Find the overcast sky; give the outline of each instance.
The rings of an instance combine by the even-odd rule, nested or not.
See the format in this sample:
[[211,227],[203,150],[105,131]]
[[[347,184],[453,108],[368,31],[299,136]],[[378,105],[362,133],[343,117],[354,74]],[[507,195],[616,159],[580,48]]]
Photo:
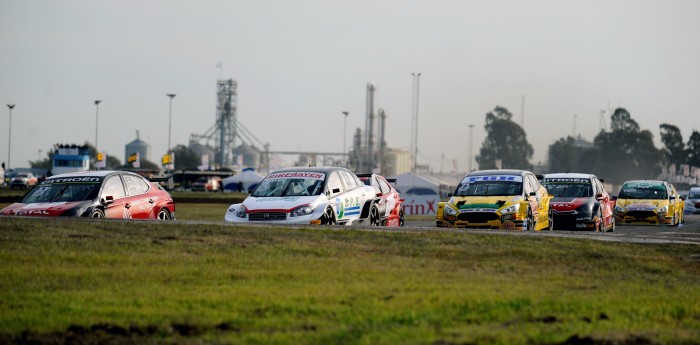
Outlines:
[[239,84],[238,119],[263,142],[269,143],[271,150],[343,151],[343,111],[348,111],[348,144],[356,128],[364,127],[366,84],[372,81],[377,86],[376,105],[387,112],[387,136],[389,147],[410,149],[412,72],[420,72],[419,163],[430,163],[435,171],[451,170],[451,160],[457,160],[459,172],[466,170],[469,144],[468,124],[474,124],[474,155],[481,147],[485,114],[499,104],[509,109],[518,123],[524,95],[525,130],[535,149],[533,163],[545,160],[547,146],[573,132],[575,114],[577,132],[590,141],[599,130],[600,111],[623,106],[643,128],[651,130],[659,148],[659,124],[666,122],[680,126],[685,142],[693,129],[700,129],[700,19],[700,1],[589,1],[375,1],[371,0],[339,1],[176,1],[28,1],[0,0],[0,160],[7,161],[9,112],[5,104],[16,104],[12,120],[12,166],[27,167],[28,161],[42,158],[55,143],[95,143],[95,100],[100,98],[98,148],[124,160],[124,145],[136,138],[136,129],[151,146],[153,162],[167,151],[169,93],[174,93],[172,120],[172,144],[187,144],[191,133],[202,134],[215,123],[216,79],[235,79]]

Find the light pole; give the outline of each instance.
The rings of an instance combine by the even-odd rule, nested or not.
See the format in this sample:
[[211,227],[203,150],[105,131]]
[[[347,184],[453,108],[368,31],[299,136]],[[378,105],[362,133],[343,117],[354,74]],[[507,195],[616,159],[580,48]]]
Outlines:
[[468,172],[472,172],[473,152],[473,129],[474,125],[472,124],[468,124],[469,130],[469,139],[470,143],[469,143]]
[[344,119],[344,134],[343,147],[343,151],[344,167],[347,167],[347,163],[346,146],[346,138],[347,130],[346,132],[347,122],[347,118],[349,114],[349,112],[345,111],[343,111]]
[[169,125],[168,142],[167,153],[169,153],[171,149],[171,132],[172,112],[172,102],[173,98],[177,95],[173,94],[166,94],[166,96],[170,98],[169,117]]
[[10,166],[11,156],[11,137],[12,117],[12,111],[15,106],[15,104],[6,104],[9,109],[9,125],[8,146],[8,159],[7,168],[9,171],[11,164]]
[[412,134],[412,149],[413,159],[412,172],[415,173],[417,166],[417,155],[418,149],[417,142],[418,128],[419,106],[419,101],[420,79],[421,73],[412,73],[413,79],[413,126],[411,136]]
[[98,149],[98,119],[99,109],[99,105],[101,102],[101,100],[95,100],[94,103],[96,107],[96,120],[95,139],[95,149],[97,155]]

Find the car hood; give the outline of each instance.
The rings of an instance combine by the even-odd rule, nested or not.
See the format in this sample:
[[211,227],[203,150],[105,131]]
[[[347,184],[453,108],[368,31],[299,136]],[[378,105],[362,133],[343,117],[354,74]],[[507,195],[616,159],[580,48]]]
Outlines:
[[61,215],[68,210],[70,210],[87,202],[84,201],[79,201],[77,202],[61,202],[39,203],[32,203],[28,204],[18,203],[13,204],[3,209],[0,214],[5,215],[32,216],[57,216]]
[[256,197],[250,196],[246,198],[242,204],[249,211],[283,211],[288,212],[295,208],[295,207],[308,204],[313,207],[324,201],[327,202],[327,199],[323,196],[315,195],[317,196],[299,196],[277,197]]
[[617,199],[616,205],[620,206],[630,211],[652,211],[659,207],[670,205],[668,200],[650,199]]
[[517,202],[521,202],[525,199],[521,196],[454,196],[447,202],[458,209],[472,209],[477,208],[494,212],[502,207],[509,206]]
[[554,209],[558,211],[570,210],[574,210],[587,203],[592,202],[592,198],[588,197],[582,197],[578,198],[574,197],[553,197],[550,202],[550,206]]

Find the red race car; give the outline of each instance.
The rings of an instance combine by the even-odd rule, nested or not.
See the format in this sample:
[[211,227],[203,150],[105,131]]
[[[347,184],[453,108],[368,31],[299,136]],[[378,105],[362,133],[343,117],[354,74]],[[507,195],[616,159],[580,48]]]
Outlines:
[[378,217],[370,217],[370,219],[376,219],[379,224],[371,224],[371,225],[394,226],[404,226],[404,213],[402,205],[404,199],[401,199],[399,193],[389,182],[395,183],[396,179],[387,179],[380,175],[376,174],[356,174],[364,184],[374,188],[378,199],[377,205]]
[[159,184],[152,182],[137,174],[124,171],[91,171],[61,174],[49,177],[25,194],[21,201],[6,207],[0,211],[0,215],[7,216],[66,216],[103,218],[152,219],[168,220],[175,219],[175,205],[171,196]]

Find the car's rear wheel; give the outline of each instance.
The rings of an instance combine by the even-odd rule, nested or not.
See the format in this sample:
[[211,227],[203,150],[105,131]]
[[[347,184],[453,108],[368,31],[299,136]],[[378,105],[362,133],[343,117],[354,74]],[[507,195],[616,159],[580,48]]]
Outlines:
[[369,218],[370,222],[369,226],[379,226],[381,222],[379,211],[378,207],[376,205],[372,205],[371,209],[370,210],[370,216]]
[[91,212],[90,217],[93,218],[105,218],[105,214],[103,210],[98,208],[96,208]]
[[171,215],[168,209],[164,208],[163,208],[161,209],[160,209],[157,215],[157,219],[160,220],[171,220]]
[[527,222],[526,226],[528,228],[524,230],[534,230],[535,225],[534,218],[530,209],[528,209],[527,216]]
[[554,222],[553,213],[551,209],[550,208],[548,215],[548,229],[549,231],[553,231],[554,229]]
[[603,224],[602,214],[600,208],[596,211],[595,217],[597,220],[594,224],[594,230],[595,232],[599,232],[604,229]]
[[322,217],[321,218],[321,224],[324,225],[334,225],[338,222],[336,222],[335,214],[332,208],[331,207],[327,207]]
[[611,225],[609,231],[614,233],[616,228],[616,224],[615,217],[613,216],[611,216]]

